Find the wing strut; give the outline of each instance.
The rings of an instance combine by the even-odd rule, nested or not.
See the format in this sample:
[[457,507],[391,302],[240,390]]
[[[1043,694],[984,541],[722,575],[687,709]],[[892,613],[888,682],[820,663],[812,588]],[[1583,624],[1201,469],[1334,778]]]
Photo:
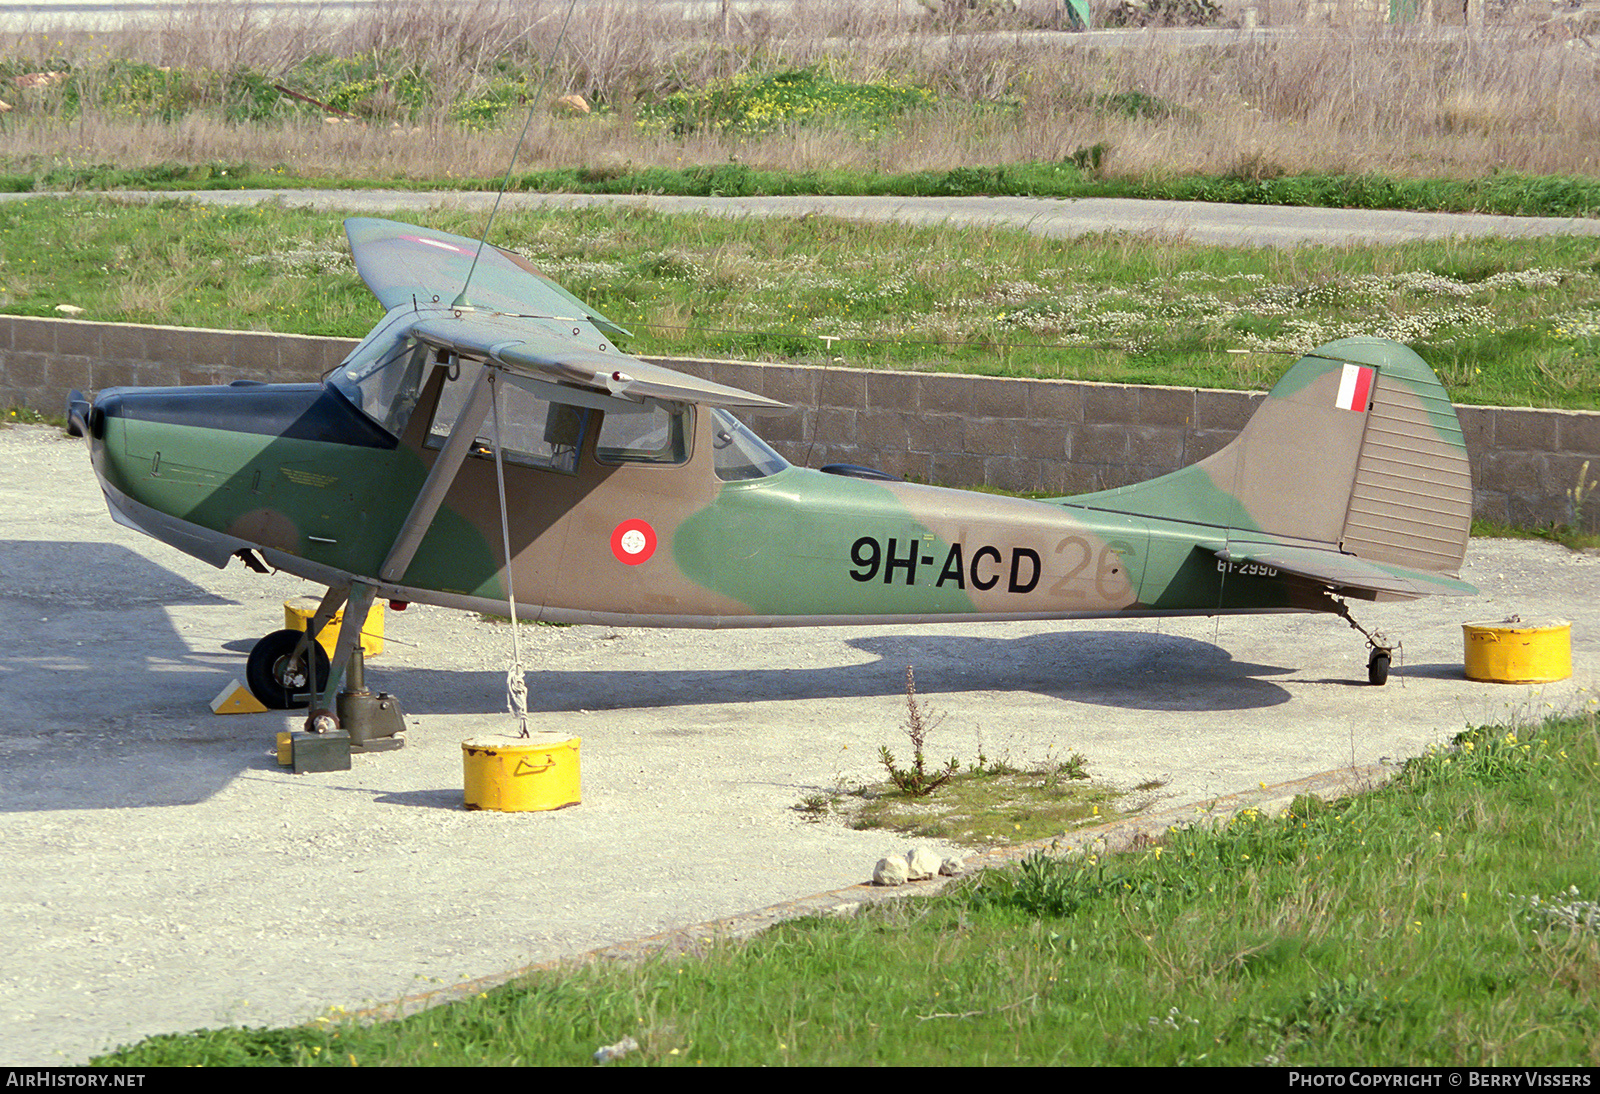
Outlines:
[[403,577],[466,457],[490,408],[493,394],[489,379],[495,369],[486,362],[480,371],[445,444],[428,475],[378,574],[383,581],[397,583]]

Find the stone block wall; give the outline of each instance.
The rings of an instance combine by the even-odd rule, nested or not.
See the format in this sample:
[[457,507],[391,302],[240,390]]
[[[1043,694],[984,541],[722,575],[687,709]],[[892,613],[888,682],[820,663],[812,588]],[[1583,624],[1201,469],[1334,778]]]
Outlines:
[[279,334],[0,316],[0,402],[60,415],[70,388],[91,392],[117,386],[225,384],[238,378],[291,382],[314,381],[341,361],[355,343],[350,340]]
[[1249,418],[1260,393],[1044,380],[1018,380],[951,374],[892,372],[805,366],[665,359],[670,366],[792,404],[796,409],[787,415],[766,417],[756,423],[757,431],[793,462],[809,466],[837,463],[865,464],[915,481],[1062,494],[1086,492],[1139,482],[1189,464],[1227,444]]
[[[663,364],[791,404],[795,411],[754,421],[756,430],[793,462],[807,467],[846,462],[872,466],[909,479],[953,486],[1067,494],[1117,487],[1167,473],[1217,451],[1238,433],[1263,395],[1249,392],[704,360],[662,359]],[[235,379],[314,381],[341,361],[355,343],[345,339],[0,316],[0,403],[61,414],[68,389],[225,383]],[[1458,409],[1472,462],[1478,517],[1515,525],[1577,524],[1600,532],[1600,490],[1580,511],[1571,492],[1580,481],[1600,481],[1600,412],[1462,406]]]

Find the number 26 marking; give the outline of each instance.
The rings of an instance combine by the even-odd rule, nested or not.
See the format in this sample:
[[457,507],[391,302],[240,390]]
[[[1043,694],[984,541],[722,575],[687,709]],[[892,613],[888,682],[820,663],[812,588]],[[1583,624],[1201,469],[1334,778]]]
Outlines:
[[1123,552],[1131,552],[1131,546],[1121,543],[1107,543],[1100,549],[1097,559],[1090,543],[1084,537],[1068,536],[1059,541],[1054,550],[1058,556],[1065,556],[1066,571],[1051,587],[1051,595],[1071,599],[1087,599],[1087,589],[1073,583],[1094,562],[1095,570],[1094,589],[1102,599],[1110,600],[1118,595],[1127,582],[1123,567]]

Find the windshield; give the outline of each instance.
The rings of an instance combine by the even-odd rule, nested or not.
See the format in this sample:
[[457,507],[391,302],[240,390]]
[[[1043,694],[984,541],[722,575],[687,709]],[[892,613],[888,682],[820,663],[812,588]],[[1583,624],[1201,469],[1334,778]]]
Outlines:
[[727,410],[717,408],[713,413],[713,441],[715,474],[723,481],[736,481],[762,478],[786,469],[790,466],[788,462]]
[[428,348],[411,340],[408,335],[416,314],[408,304],[401,316],[397,308],[365,338],[329,377],[329,381],[356,406],[395,436],[403,432],[417,401]]

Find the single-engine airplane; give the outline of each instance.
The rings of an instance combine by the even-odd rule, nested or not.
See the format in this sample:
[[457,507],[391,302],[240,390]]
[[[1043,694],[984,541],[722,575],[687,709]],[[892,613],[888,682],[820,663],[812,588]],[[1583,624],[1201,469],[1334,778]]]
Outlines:
[[[1304,355],[1279,381],[1233,443],[1190,467],[1139,485],[1053,500],[1028,500],[912,484],[855,467],[794,468],[731,413],[784,409],[772,400],[627,356],[611,340],[627,333],[540,274],[521,256],[471,239],[381,219],[345,222],[358,272],[388,313],[324,383],[104,389],[93,401],[69,395],[70,430],[85,437],[113,518],[221,568],[235,555],[261,573],[272,566],[329,588],[309,631],[314,634],[340,608],[361,620],[375,597],[502,613],[511,597],[521,619],[671,627],[748,627],[1309,611],[1335,612],[1368,635],[1370,682],[1386,680],[1392,648],[1351,619],[1344,599],[1385,600],[1476,592],[1458,579],[1473,509],[1470,470],[1456,413],[1430,368],[1406,346],[1375,338],[1348,338]],[[305,632],[274,631],[251,651],[247,681],[260,700],[278,709],[310,701],[325,728],[359,628],[344,627],[331,663]]]

